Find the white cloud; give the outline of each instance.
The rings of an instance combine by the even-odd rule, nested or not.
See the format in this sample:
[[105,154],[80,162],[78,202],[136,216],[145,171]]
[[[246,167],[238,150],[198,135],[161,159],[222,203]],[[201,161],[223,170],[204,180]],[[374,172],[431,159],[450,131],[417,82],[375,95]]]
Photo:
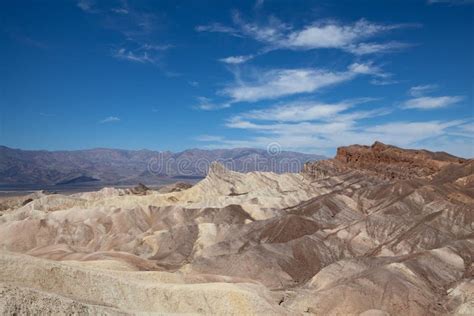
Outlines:
[[274,17],[270,18],[268,23],[265,25],[247,22],[242,19],[238,13],[234,13],[233,20],[236,27],[228,27],[216,23],[205,26],[198,26],[196,30],[202,32],[218,32],[230,34],[234,36],[249,37],[267,45],[267,50],[280,49],[306,50],[328,48],[340,49],[354,54],[359,55],[378,53],[383,53],[400,50],[409,46],[408,44],[393,41],[385,43],[365,42],[367,40],[396,29],[418,26],[414,24],[379,24],[370,22],[364,19],[359,20],[354,23],[343,24],[335,21],[315,22],[300,29],[296,29],[292,26],[283,23]]
[[236,36],[241,36],[238,31],[234,28],[222,25],[223,24],[215,23],[211,23],[213,24],[205,25],[201,25],[196,27],[195,30],[199,32],[206,32],[225,33],[230,34]]
[[153,64],[157,61],[152,57],[151,57],[147,51],[141,52],[136,52],[128,50],[124,48],[118,48],[120,49],[113,51],[113,55],[115,58],[134,62],[143,63],[149,63]]
[[472,122],[464,125],[459,126],[461,129],[462,130],[469,133],[470,137],[474,137],[474,123]]
[[382,86],[396,84],[400,82],[397,80],[392,79],[388,78],[375,78],[371,80],[370,79],[370,83],[374,85]]
[[221,93],[231,98],[233,102],[252,102],[264,99],[273,99],[289,95],[313,92],[321,88],[346,81],[353,77],[353,73],[349,72],[334,72],[311,69],[292,69],[272,70],[265,73],[255,82],[246,83],[242,82],[223,89]]
[[235,82],[218,91],[219,95],[227,97],[227,101],[219,103],[212,102],[209,98],[203,97],[198,98],[198,104],[195,108],[203,110],[216,110],[230,107],[232,104],[242,102],[254,102],[262,100],[273,99],[299,94],[312,93],[321,89],[348,81],[360,75],[369,75],[381,78],[387,78],[391,75],[384,73],[381,69],[371,63],[355,63],[348,66],[347,70],[343,71],[333,71],[310,68],[284,69],[275,69],[262,72],[253,72],[254,77],[247,80],[242,79],[240,71],[235,72],[236,78]]
[[127,48],[123,47],[113,50],[112,56],[118,59],[125,60],[133,62],[141,63],[157,64],[160,56],[160,52],[167,50],[173,47],[172,45],[157,45],[148,43],[144,43],[137,46],[136,45],[131,48]]
[[276,69],[260,73],[256,79],[246,82],[240,79],[235,83],[221,90],[220,94],[227,96],[231,99],[231,103],[242,102],[253,102],[266,99],[273,99],[296,94],[307,93],[312,93],[322,88],[341,83],[352,79],[356,76],[362,74],[367,74],[379,76],[383,76],[380,69],[370,64],[353,64],[348,67],[348,70],[339,72],[309,68],[289,69]]
[[111,10],[111,11],[117,14],[120,14],[125,15],[129,13],[129,11],[125,8],[114,8],[112,9]]
[[250,111],[238,116],[240,118],[265,121],[294,122],[298,122],[318,120],[335,119],[338,114],[352,107],[356,104],[364,102],[364,100],[355,100],[353,101],[349,101],[333,104],[313,102],[296,102],[272,107],[260,110],[256,110]]
[[451,130],[449,134],[455,136],[459,136],[472,139],[471,140],[473,149],[474,151],[474,141],[473,143],[474,135],[474,122],[470,122],[465,124],[457,126],[457,127]]
[[362,19],[353,24],[342,25],[334,22],[322,24],[318,24],[305,27],[303,30],[295,31],[289,33],[286,39],[280,44],[283,46],[287,46],[293,48],[313,49],[316,48],[338,48],[347,49],[353,44],[376,35],[398,27],[394,25],[392,26],[388,25],[374,24]]
[[93,0],[80,0],[76,3],[77,7],[78,7],[85,12],[90,13],[94,13],[98,12],[94,9],[94,4],[95,4]]
[[105,118],[102,120],[98,122],[101,123],[108,123],[119,122],[120,120],[121,119],[115,116],[110,116]]
[[433,109],[442,108],[458,103],[464,99],[463,97],[459,96],[441,96],[439,97],[421,97],[415,98],[408,100],[403,103],[402,108],[407,109],[419,109],[426,110]]
[[431,92],[437,88],[437,85],[429,84],[431,85],[422,85],[411,87],[409,91],[409,94],[414,97],[420,97],[425,95],[426,93]]
[[229,64],[239,64],[244,63],[253,58],[255,57],[252,55],[241,55],[239,56],[231,56],[224,58],[218,60],[220,61]]
[[356,55],[363,55],[379,53],[386,53],[400,51],[413,45],[411,44],[403,43],[392,41],[391,42],[381,43],[361,43],[348,45],[345,49],[350,52]]
[[199,104],[194,107],[201,110],[209,111],[222,109],[227,108],[231,106],[231,104],[226,102],[222,103],[215,103],[210,99],[206,97],[197,97],[198,103]]
[[[228,144],[228,139],[221,139],[214,141],[218,144],[226,145],[247,141],[258,147],[264,147],[271,142],[277,142],[286,150],[308,151],[313,152],[326,153],[334,147],[355,144],[364,144],[368,145],[378,140],[386,143],[404,147],[415,147],[424,141],[434,138],[448,135],[448,130],[452,127],[463,122],[457,121],[442,122],[438,121],[416,122],[394,122],[372,126],[368,126],[356,121],[349,121],[321,122],[301,122],[294,124],[262,124],[245,121],[239,121],[229,122],[226,127],[244,129],[257,134],[245,140],[234,140]],[[456,154],[460,151],[451,151]]]
[[372,126],[365,129],[368,133],[372,133],[379,136],[380,138],[389,143],[405,145],[409,145],[422,140],[444,134],[447,128],[461,124],[463,122],[457,121],[449,121],[445,122],[437,121],[427,121],[425,122],[392,122],[384,124]]
[[460,137],[452,137],[448,135],[443,135],[438,137],[425,140],[418,143],[417,142],[417,146],[421,148],[430,148],[434,151],[443,151],[461,157],[473,159],[474,157],[474,142],[472,138]]
[[[152,11],[139,10],[129,4],[126,0],[120,2],[122,6],[116,7],[107,7],[107,3],[99,2],[95,0],[79,0],[76,5],[85,12],[90,14],[94,13],[102,20],[102,24],[106,29],[114,31],[120,34],[122,38],[119,45],[115,45],[110,56],[123,60],[140,63],[152,64],[159,67],[163,67],[162,57],[163,52],[173,47],[173,45],[167,44],[162,44],[158,45],[154,41],[157,37],[157,26],[159,22],[157,16]],[[173,73],[166,70],[166,74],[170,75]]]
[[356,74],[360,74],[373,75],[379,77],[388,77],[389,75],[383,72],[381,68],[377,66],[373,65],[373,63],[369,62],[371,63],[354,63],[349,66],[349,71],[350,71]]
[[164,51],[174,47],[173,45],[166,44],[162,45],[158,45],[154,44],[144,43],[144,44],[137,48],[137,50],[142,51]]
[[465,98],[462,96],[438,96],[434,97],[425,95],[431,92],[439,87],[436,85],[431,84],[429,85],[420,85],[411,87],[408,93],[412,98],[404,102],[401,107],[405,109],[417,109],[426,110],[442,108],[461,102]]
[[[444,121],[433,120],[429,121],[399,121],[384,123],[371,123],[374,121],[368,119],[389,114],[391,110],[379,107],[371,110],[361,110],[362,103],[377,100],[366,99],[350,100],[332,104],[313,102],[296,102],[274,106],[264,109],[248,111],[228,118],[225,124],[227,128],[246,130],[250,137],[245,139],[232,139],[211,136],[200,140],[211,143],[218,147],[234,147],[249,144],[253,146],[265,148],[270,142],[277,142],[286,150],[293,150],[310,152],[327,153],[335,147],[353,144],[370,144],[377,140],[390,144],[406,147],[419,147],[425,142],[441,137],[451,137],[464,136],[474,129],[473,125],[462,120]],[[466,147],[449,150],[456,155],[465,153]],[[469,142],[464,141],[463,146]]]

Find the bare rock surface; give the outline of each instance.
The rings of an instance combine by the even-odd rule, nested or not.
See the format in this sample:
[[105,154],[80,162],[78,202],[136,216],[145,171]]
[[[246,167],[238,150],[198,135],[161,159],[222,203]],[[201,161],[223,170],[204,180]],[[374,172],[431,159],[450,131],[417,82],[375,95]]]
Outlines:
[[177,186],[160,192],[141,187],[132,190],[108,188],[95,192],[79,193],[68,196],[58,194],[33,196],[27,203],[13,204],[0,218],[0,311],[4,314],[24,313],[107,314],[169,313],[247,314],[385,315],[473,315],[474,201],[474,161],[421,150],[407,150],[379,143],[370,146],[351,146],[339,149],[336,158],[307,164],[300,174],[278,174],[266,172],[237,173],[213,163],[206,178],[193,186]]

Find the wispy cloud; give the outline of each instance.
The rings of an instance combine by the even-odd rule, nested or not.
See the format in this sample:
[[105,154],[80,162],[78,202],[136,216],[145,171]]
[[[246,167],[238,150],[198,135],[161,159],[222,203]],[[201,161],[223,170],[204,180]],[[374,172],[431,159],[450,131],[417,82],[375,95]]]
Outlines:
[[372,43],[370,42],[366,43],[352,44],[347,46],[346,50],[356,55],[363,55],[379,53],[388,53],[400,51],[413,46],[413,44],[391,41],[392,42],[380,43]]
[[124,8],[112,8],[111,11],[117,14],[123,14],[125,15],[129,13],[128,9]]
[[409,27],[415,27],[420,25],[414,24],[383,24],[373,23],[363,19],[353,23],[345,24],[334,21],[325,21],[315,22],[300,29],[295,29],[293,26],[283,23],[274,17],[269,20],[267,24],[259,24],[244,21],[236,11],[233,16],[234,27],[230,27],[219,24],[213,24],[196,27],[196,30],[202,32],[217,32],[226,33],[236,36],[251,38],[266,45],[266,50],[281,49],[306,50],[330,48],[343,50],[357,55],[361,55],[379,53],[384,53],[401,50],[410,46],[409,44],[394,41],[386,42],[366,42],[370,39],[394,30]]
[[194,108],[202,110],[217,110],[231,107],[234,103],[249,102],[255,102],[263,100],[269,100],[301,94],[306,94],[313,93],[322,89],[351,80],[358,76],[365,75],[386,80],[390,79],[391,74],[384,73],[381,68],[375,65],[371,61],[367,63],[352,63],[345,71],[332,71],[323,69],[309,68],[283,69],[273,69],[265,71],[253,71],[248,78],[243,78],[241,71],[237,70],[234,74],[236,77],[234,82],[217,91],[217,95],[226,99],[220,102],[215,102],[206,97],[197,97],[198,103]]
[[259,147],[264,147],[271,142],[277,142],[287,150],[294,150],[325,153],[336,145],[341,146],[355,143],[364,144],[369,144],[377,140],[401,146],[413,146],[434,138],[444,136],[449,136],[452,131],[461,130],[466,123],[462,120],[444,121],[400,121],[378,124],[368,119],[389,114],[390,110],[382,107],[370,110],[363,110],[358,106],[371,100],[360,99],[362,100],[349,100],[338,103],[328,104],[315,102],[305,103],[293,103],[275,106],[262,110],[253,110],[229,117],[224,125],[228,128],[246,130],[251,136],[246,139],[231,139],[209,135],[198,140],[219,146],[228,147],[242,146],[248,144]]
[[435,85],[421,85],[410,88],[408,94],[414,97],[402,103],[402,108],[407,109],[417,109],[426,110],[442,108],[450,106],[458,103],[465,99],[463,96],[426,96],[426,94],[431,92],[438,87]]
[[253,102],[266,99],[274,99],[286,96],[305,93],[311,93],[326,87],[344,82],[352,79],[358,75],[365,74],[381,76],[382,74],[381,70],[371,64],[351,64],[346,71],[332,71],[320,69],[308,68],[286,69],[277,69],[271,70],[261,73],[254,79],[246,82],[241,79],[221,90],[219,94],[229,97],[231,99],[230,103],[243,102]]
[[425,110],[441,108],[447,107],[454,104],[458,103],[464,99],[463,97],[459,96],[442,96],[440,97],[420,97],[409,100],[403,103],[403,108],[408,109],[421,109]]
[[173,45],[167,44],[158,44],[155,42],[158,19],[154,13],[136,9],[125,0],[121,1],[120,7],[106,7],[107,3],[99,5],[93,0],[81,0],[77,2],[77,6],[86,13],[92,14],[100,20],[104,28],[120,33],[124,40],[117,45],[112,50],[111,56],[121,60],[139,63],[145,63],[162,66],[162,57],[165,51],[173,47]]
[[420,97],[426,94],[427,93],[431,92],[436,89],[437,89],[437,85],[430,84],[432,85],[424,85],[414,86],[410,88],[409,93],[411,96],[416,97]]
[[343,25],[336,23],[327,23],[308,26],[302,30],[292,32],[279,44],[285,47],[300,49],[331,48],[337,48],[345,50],[358,52],[358,54],[378,52],[382,50],[387,50],[387,46],[382,44],[366,43],[357,44],[364,40],[394,29],[402,27],[402,25],[385,25],[372,23],[365,20],[360,20],[353,24]]
[[148,63],[157,65],[160,60],[160,53],[169,49],[173,47],[172,45],[155,45],[147,43],[137,45],[128,45],[128,48],[123,47],[116,49],[112,50],[112,56],[118,59],[141,63]]
[[113,52],[113,57],[124,60],[141,63],[149,63],[153,64],[157,61],[154,58],[150,57],[147,51],[142,52],[138,52],[128,51],[124,48],[121,48],[114,51]]
[[[474,122],[472,121],[465,124],[461,125],[460,125],[455,129],[450,132],[450,135],[462,136],[463,137],[470,138],[472,143],[473,141],[474,143]],[[474,151],[474,144],[473,142],[472,150]]]
[[108,123],[119,122],[120,120],[121,119],[115,116],[110,116],[105,118],[104,119],[99,121],[99,123],[104,124],[104,123]]
[[256,82],[244,83],[238,83],[222,90],[221,93],[231,98],[233,102],[252,102],[267,99],[273,99],[290,95],[313,92],[321,88],[346,81],[353,77],[353,73],[349,72],[335,72],[301,68],[302,69],[292,69],[272,70],[263,74]]
[[369,63],[354,63],[349,66],[349,71],[356,74],[362,74],[371,75],[379,77],[387,77],[390,75],[385,73],[384,72],[380,67],[375,65],[371,62],[367,62]]
[[226,33],[234,36],[241,37],[243,36],[240,33],[236,28],[225,26],[219,23],[211,23],[213,24],[196,26],[195,29],[198,32],[207,32],[222,33]]
[[338,103],[325,103],[306,101],[302,101],[283,104],[260,110],[253,110],[233,117],[230,121],[234,121],[245,119],[264,121],[293,122],[298,122],[320,120],[336,120],[340,118],[347,119],[354,119],[354,114],[360,115],[362,112],[352,113],[350,117],[346,115],[341,115],[341,113],[348,110],[356,105],[373,101],[375,99],[367,98],[362,98],[360,99],[348,100]]
[[463,125],[460,126],[461,130],[468,133],[470,137],[474,137],[474,122],[470,122],[470,123]]
[[399,83],[399,81],[391,78],[389,77],[386,77],[382,78],[374,78],[370,80],[370,83],[374,85],[381,86],[383,86],[395,84]]
[[87,13],[95,13],[99,12],[95,7],[95,1],[91,0],[78,0],[76,4],[78,8]]
[[228,102],[218,103],[213,102],[210,98],[204,97],[200,96],[202,97],[197,97],[198,103],[199,104],[195,106],[195,108],[206,111],[218,110],[221,109],[228,108],[232,105]]
[[239,56],[231,56],[224,58],[218,60],[220,61],[229,64],[239,64],[244,63],[254,58],[254,56],[252,55],[241,55]]

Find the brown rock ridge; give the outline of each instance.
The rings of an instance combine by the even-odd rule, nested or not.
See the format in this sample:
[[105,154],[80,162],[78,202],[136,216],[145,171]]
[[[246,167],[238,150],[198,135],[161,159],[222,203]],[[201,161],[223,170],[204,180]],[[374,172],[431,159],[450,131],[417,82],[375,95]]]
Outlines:
[[468,160],[453,156],[444,152],[432,152],[425,150],[404,149],[376,141],[372,146],[352,145],[338,148],[335,158],[330,160],[308,163],[305,167],[304,172],[317,176],[323,176],[326,171],[326,175],[343,172],[352,169],[373,172],[379,177],[387,179],[400,179],[431,178],[443,168],[450,165],[461,165],[466,164]]

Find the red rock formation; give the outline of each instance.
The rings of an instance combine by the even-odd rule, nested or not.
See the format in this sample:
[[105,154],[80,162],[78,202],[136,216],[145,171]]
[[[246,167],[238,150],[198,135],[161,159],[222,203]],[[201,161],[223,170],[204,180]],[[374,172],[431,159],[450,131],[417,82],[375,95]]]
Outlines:
[[373,172],[379,176],[386,179],[408,179],[429,177],[433,176],[445,167],[452,164],[459,165],[465,164],[468,160],[453,156],[443,152],[432,152],[425,150],[420,150],[404,149],[394,146],[384,144],[380,142],[376,142],[371,146],[352,145],[345,147],[338,147],[336,157],[331,160],[312,163],[305,167],[305,171],[311,173],[318,173],[316,169],[332,170],[340,172],[346,170],[353,169]]

